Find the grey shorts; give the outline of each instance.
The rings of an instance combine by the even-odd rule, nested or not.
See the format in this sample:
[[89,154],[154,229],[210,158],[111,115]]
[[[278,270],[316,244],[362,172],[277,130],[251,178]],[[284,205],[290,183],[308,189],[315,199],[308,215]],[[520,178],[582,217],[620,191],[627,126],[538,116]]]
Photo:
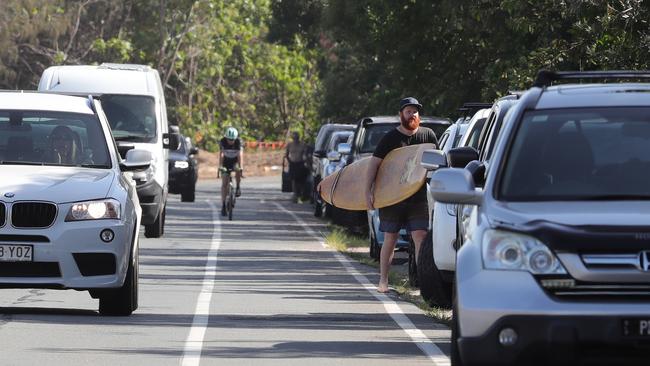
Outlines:
[[424,196],[419,192],[403,201],[396,204],[379,209],[379,215],[380,223],[379,230],[383,232],[398,233],[403,227],[409,232],[417,230],[428,230],[429,220],[429,211],[425,192]]

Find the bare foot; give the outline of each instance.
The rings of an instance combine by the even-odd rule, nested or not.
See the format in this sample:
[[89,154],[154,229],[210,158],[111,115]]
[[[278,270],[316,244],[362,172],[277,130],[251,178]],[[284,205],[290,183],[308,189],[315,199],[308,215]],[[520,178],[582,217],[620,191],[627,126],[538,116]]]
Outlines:
[[386,284],[379,284],[377,288],[377,291],[380,293],[387,293],[389,292],[389,288],[388,287]]

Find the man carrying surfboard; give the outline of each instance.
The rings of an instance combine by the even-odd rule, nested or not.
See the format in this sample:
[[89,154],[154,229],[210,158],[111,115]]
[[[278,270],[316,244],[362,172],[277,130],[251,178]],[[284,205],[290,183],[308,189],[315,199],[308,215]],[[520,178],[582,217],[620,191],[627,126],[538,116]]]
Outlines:
[[[417,192],[404,200],[390,206],[379,208],[380,225],[379,230],[385,233],[380,255],[380,278],[377,290],[381,292],[388,292],[388,275],[400,229],[404,228],[410,233],[415,245],[415,254],[417,255],[420,247],[427,234],[429,219],[425,184]],[[419,126],[420,122],[419,112],[423,106],[414,97],[407,97],[400,101],[399,109],[400,125],[382,137],[377,146],[370,161],[367,172],[367,193],[366,198],[368,209],[374,209],[374,184],[378,170],[383,160],[392,150],[407,146],[426,143],[432,143],[438,145],[437,137],[431,129]]]

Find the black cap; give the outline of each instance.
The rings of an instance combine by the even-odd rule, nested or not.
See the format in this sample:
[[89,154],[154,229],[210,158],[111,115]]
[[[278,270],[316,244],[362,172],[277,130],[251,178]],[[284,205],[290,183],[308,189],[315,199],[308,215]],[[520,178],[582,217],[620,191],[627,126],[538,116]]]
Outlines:
[[419,112],[422,108],[422,105],[415,98],[411,97],[406,97],[400,101],[400,105],[399,109],[400,113],[406,106],[412,105],[417,107]]

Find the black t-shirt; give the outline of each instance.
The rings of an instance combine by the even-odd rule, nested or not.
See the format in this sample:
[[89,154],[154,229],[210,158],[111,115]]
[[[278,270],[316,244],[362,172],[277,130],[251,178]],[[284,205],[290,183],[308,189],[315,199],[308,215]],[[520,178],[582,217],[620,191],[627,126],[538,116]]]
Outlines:
[[424,143],[433,143],[438,147],[438,141],[434,131],[426,127],[419,127],[415,134],[408,136],[403,134],[396,128],[385,134],[379,142],[373,154],[373,156],[383,159],[391,151],[397,148]]
[[220,140],[220,148],[224,155],[224,160],[229,161],[233,161],[239,159],[239,154],[242,148],[240,138],[235,139],[235,141],[232,145],[228,143],[227,139],[225,137]]

